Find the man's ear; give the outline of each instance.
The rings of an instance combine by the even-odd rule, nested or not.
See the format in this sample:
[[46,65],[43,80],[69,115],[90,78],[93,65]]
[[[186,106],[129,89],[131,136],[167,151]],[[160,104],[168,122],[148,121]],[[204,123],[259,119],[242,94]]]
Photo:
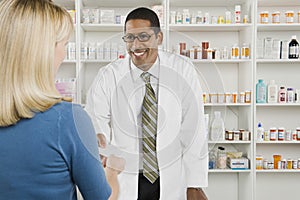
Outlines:
[[163,41],[163,33],[161,32],[160,31],[157,35],[158,45],[161,45]]

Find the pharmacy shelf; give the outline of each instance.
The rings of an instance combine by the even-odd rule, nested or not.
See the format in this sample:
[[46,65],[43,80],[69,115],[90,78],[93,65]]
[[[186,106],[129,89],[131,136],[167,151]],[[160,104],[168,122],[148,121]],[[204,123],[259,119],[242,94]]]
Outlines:
[[256,62],[259,63],[265,64],[284,63],[300,63],[300,59],[257,59]]
[[237,4],[243,4],[247,2],[247,0],[226,1],[222,0],[200,0],[202,1],[196,0],[190,0],[186,1],[182,0],[170,0],[170,6],[179,7],[195,7],[195,5],[198,5],[202,7],[232,7]]
[[249,169],[209,169],[209,173],[249,173],[252,171]]
[[246,30],[247,28],[251,28],[253,26],[250,24],[170,24],[169,26],[169,30],[172,31],[176,31],[195,32],[200,32],[198,31],[205,32],[212,32],[217,31],[230,32],[234,32]]
[[256,106],[261,107],[289,107],[296,106],[296,107],[300,106],[300,103],[256,103]]
[[275,7],[279,7],[294,6],[292,7],[296,6],[300,6],[300,1],[294,0],[280,0],[282,1],[276,0],[258,0],[258,7],[268,7],[266,6]]
[[252,62],[252,60],[250,59],[235,59],[237,60],[231,59],[222,60],[220,59],[221,60],[215,59],[202,59],[200,60],[192,59],[192,62],[195,63],[217,63],[232,64],[247,63]]
[[247,107],[251,106],[251,103],[230,103],[226,104],[216,103],[212,104],[214,103],[208,103],[204,104],[205,107],[209,107],[211,106],[215,107],[216,105],[216,107],[229,106],[236,106],[238,107],[243,106]]
[[108,64],[114,61],[115,60],[83,60],[80,62],[84,63],[99,64],[99,63],[104,64]]
[[283,24],[284,23],[280,24],[257,24],[257,30],[260,31],[300,31],[300,23],[287,24]]
[[123,1],[117,0],[82,0],[83,6],[88,7],[99,7],[97,6],[106,7],[112,7],[112,8],[116,7],[121,8],[121,7],[128,8],[140,6],[149,6],[161,4],[164,1],[160,0],[150,0],[152,1],[146,0],[121,0]]
[[300,144],[300,141],[256,141],[256,144]]
[[285,169],[281,170],[275,169],[271,169],[269,170],[266,169],[262,170],[256,170],[256,173],[300,173],[300,169]]
[[84,31],[95,32],[123,32],[123,25],[121,24],[81,24],[81,26]]
[[221,141],[208,141],[208,144],[251,144],[251,141],[230,141],[225,140]]

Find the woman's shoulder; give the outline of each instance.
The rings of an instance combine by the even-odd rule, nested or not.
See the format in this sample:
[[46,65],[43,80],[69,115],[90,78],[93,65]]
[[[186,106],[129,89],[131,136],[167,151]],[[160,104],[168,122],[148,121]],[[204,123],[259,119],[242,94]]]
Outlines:
[[57,114],[57,115],[62,116],[74,118],[74,114],[80,114],[85,112],[82,106],[79,104],[63,101],[61,101],[53,106],[50,110],[51,110]]

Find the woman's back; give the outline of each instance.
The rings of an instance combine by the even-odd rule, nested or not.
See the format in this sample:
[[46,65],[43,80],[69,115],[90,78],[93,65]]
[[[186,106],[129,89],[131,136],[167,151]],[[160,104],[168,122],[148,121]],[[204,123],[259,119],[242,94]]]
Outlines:
[[[77,183],[83,195],[91,199],[107,199],[110,194],[110,189],[106,183],[105,176],[98,158],[96,140],[93,128],[87,115],[80,106],[69,103],[63,102],[55,105],[45,112],[38,113],[31,119],[22,119],[15,125],[7,127],[0,127],[0,199],[47,199],[51,200],[55,199],[70,200],[76,199],[75,183]],[[84,171],[88,165],[90,172]]]

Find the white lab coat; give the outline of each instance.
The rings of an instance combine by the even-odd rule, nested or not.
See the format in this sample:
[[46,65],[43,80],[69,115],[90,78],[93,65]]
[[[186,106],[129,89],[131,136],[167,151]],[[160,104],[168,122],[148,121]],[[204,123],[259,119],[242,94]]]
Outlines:
[[[158,110],[157,155],[160,174],[160,200],[182,200],[186,199],[186,187],[207,187],[208,180],[207,179],[208,163],[206,134],[204,124],[204,111],[202,101],[202,93],[199,81],[196,73],[191,62],[177,55],[170,54],[165,52],[159,52],[160,61],[159,67]],[[87,101],[86,110],[90,114],[97,133],[104,133],[109,140],[111,144],[119,148],[121,156],[125,158],[126,162],[125,170],[119,176],[120,189],[119,200],[136,200],[138,189],[139,155],[139,142],[137,134],[139,127],[137,122],[136,103],[137,103],[133,95],[143,86],[134,84],[132,77],[132,71],[129,66],[129,56],[124,59],[110,64],[100,70],[89,92]]]

